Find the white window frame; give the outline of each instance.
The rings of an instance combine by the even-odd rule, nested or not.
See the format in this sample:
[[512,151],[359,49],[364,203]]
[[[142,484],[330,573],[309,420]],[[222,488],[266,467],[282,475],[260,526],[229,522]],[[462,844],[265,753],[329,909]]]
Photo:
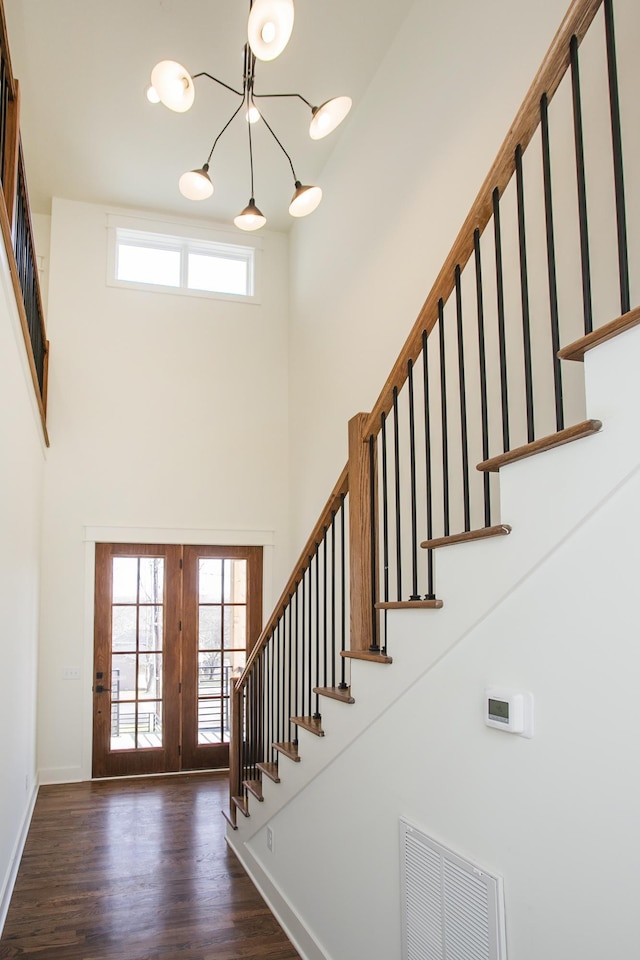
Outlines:
[[[120,288],[156,293],[247,303],[259,303],[258,288],[260,245],[256,243],[246,244],[233,243],[220,231],[214,232],[199,226],[191,226],[178,222],[137,220],[109,215],[107,221],[109,239],[108,248],[107,285]],[[121,242],[127,245],[176,251],[180,253],[180,287],[119,279],[117,275],[118,261],[118,247]],[[188,258],[190,253],[209,255],[231,260],[239,260],[247,264],[247,285],[250,292],[246,294],[238,294],[197,289],[188,286]]]

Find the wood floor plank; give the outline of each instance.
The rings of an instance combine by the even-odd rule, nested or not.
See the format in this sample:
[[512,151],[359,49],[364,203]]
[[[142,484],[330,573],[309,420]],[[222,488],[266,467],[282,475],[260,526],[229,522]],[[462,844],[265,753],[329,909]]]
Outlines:
[[0,960],[27,958],[34,960],[300,960],[298,955],[241,866],[224,841],[225,823],[219,811],[228,801],[228,783],[225,777],[201,775],[44,786],[40,790],[0,945]]

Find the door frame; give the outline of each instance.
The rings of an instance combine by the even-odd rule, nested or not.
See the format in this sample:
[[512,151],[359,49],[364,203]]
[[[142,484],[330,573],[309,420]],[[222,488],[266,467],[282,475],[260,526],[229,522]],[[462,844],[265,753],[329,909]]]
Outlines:
[[60,767],[55,776],[48,778],[47,782],[88,781],[92,779],[93,752],[93,685],[95,585],[95,545],[100,542],[121,543],[171,544],[176,545],[187,543],[195,545],[259,545],[263,547],[263,611],[270,612],[277,599],[274,590],[274,582],[278,582],[275,573],[275,554],[276,534],[274,530],[257,529],[253,530],[233,530],[218,528],[130,527],[88,524],[83,528],[84,558],[84,600],[82,618],[84,639],[82,673],[83,677],[81,763],[79,767]]

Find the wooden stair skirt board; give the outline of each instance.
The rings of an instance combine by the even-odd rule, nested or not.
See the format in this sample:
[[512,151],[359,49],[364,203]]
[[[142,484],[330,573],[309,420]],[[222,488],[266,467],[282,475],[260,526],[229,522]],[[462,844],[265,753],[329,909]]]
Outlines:
[[349,704],[355,703],[355,699],[351,695],[349,686],[345,688],[335,687],[313,687],[313,693],[318,695],[323,696]]
[[384,601],[375,603],[375,608],[382,610],[405,609],[441,609],[443,606],[443,600],[434,599],[432,600],[415,600],[390,602]]
[[276,763],[264,762],[257,763],[257,767],[261,772],[263,774],[276,783],[280,783],[279,772]]
[[236,808],[241,812],[243,816],[247,818],[249,817],[248,804],[246,797],[237,796],[233,796],[232,801]]
[[583,361],[585,353],[597,346],[640,324],[640,307],[637,307],[586,335],[580,338],[558,351],[558,359],[577,361]]
[[573,441],[592,435],[600,431],[602,424],[600,420],[587,420],[565,429],[482,462],[477,465],[477,470],[485,472],[498,472],[501,467]]
[[279,743],[273,743],[273,747],[277,752],[281,753],[294,762],[300,762],[297,745],[291,742],[281,742]]
[[291,722],[303,729],[304,729],[318,737],[324,737],[324,732],[321,726],[321,719],[312,717],[291,717]]
[[390,664],[393,662],[392,658],[386,655],[371,652],[369,651],[347,650],[345,651],[341,651],[341,656],[348,659],[352,659],[361,660],[386,664]]
[[260,802],[264,802],[264,798],[262,794],[262,784],[260,780],[248,780],[243,782],[243,786]]
[[511,526],[504,524],[491,526],[434,539],[428,540],[421,543],[421,547],[425,549],[434,549],[455,544],[490,538],[498,536],[504,536],[511,533]]

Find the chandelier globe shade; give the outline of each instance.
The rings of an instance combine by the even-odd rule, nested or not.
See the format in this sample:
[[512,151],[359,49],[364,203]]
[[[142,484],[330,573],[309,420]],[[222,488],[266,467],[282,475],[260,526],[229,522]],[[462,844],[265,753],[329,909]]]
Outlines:
[[156,64],[151,73],[151,85],[164,105],[175,112],[182,113],[190,109],[193,104],[195,95],[195,86],[191,76],[184,66],[175,61],[165,60]]
[[260,210],[256,206],[254,198],[251,198],[249,203],[239,215],[234,218],[234,224],[240,229],[247,231],[254,231],[260,228],[266,224],[266,219]]
[[186,198],[195,201],[199,201],[207,199],[214,193],[214,186],[208,174],[208,164],[205,164],[202,169],[189,171],[182,174],[179,180],[179,189],[181,194]]
[[320,140],[335,130],[348,114],[352,105],[352,99],[347,96],[340,96],[327,101],[320,106],[312,109],[312,118],[309,129],[309,135],[314,140]]
[[294,22],[294,7],[293,0],[254,0],[250,12],[248,22],[248,41],[252,51],[258,60],[271,61],[281,54],[290,39]]
[[320,187],[308,185],[302,185],[299,180],[295,182],[295,191],[289,206],[289,212],[291,216],[298,218],[305,217],[314,211],[320,203],[322,198],[322,191]]

